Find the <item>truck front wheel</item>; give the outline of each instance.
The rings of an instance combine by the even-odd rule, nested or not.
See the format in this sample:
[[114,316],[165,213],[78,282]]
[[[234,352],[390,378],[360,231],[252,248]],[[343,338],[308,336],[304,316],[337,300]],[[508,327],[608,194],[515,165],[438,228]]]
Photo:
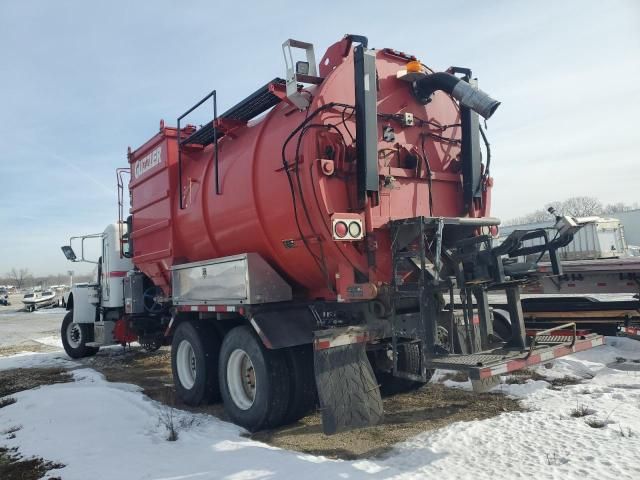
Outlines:
[[74,359],[95,355],[99,349],[98,347],[90,347],[85,344],[93,340],[93,325],[84,323],[75,323],[73,320],[73,310],[70,310],[64,317],[61,328],[61,338],[64,349],[69,356]]
[[178,396],[185,404],[195,406],[205,403],[210,403],[219,400],[219,387],[217,375],[218,367],[218,355],[220,344],[218,337],[210,325],[187,321],[183,321],[178,326],[173,336],[171,351],[172,370],[175,388]]
[[289,370],[284,352],[279,350],[267,350],[248,326],[240,326],[231,330],[224,338],[220,353],[219,375],[222,399],[227,413],[233,422],[251,431],[277,427],[284,422],[290,400],[290,385]]

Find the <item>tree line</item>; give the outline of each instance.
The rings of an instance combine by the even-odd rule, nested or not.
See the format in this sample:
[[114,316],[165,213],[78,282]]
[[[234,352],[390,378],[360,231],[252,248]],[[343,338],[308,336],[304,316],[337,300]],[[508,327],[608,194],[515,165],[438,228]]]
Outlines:
[[[4,276],[0,276],[0,285],[10,285],[16,287],[17,289],[30,288],[38,286],[47,287],[53,285],[68,285],[69,281],[69,274],[60,274],[41,276],[34,276],[28,268],[12,268],[10,272],[7,272]],[[87,282],[93,281],[95,275],[89,274],[84,274],[80,275],[74,275],[73,279],[74,283]]]
[[505,222],[504,225],[516,225],[529,223],[548,222],[553,220],[553,216],[548,212],[549,208],[553,208],[558,215],[568,215],[576,217],[601,216],[610,216],[616,213],[632,210],[640,208],[640,206],[637,202],[633,204],[627,204],[620,202],[608,204],[603,204],[598,198],[587,196],[576,196],[560,201],[550,202],[543,208],[522,216],[513,218]]

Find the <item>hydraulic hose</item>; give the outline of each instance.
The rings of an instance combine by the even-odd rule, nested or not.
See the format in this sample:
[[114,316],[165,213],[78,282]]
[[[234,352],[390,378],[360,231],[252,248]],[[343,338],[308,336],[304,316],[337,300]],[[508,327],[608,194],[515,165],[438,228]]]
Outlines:
[[481,90],[474,88],[471,84],[452,74],[444,72],[437,72],[426,76],[413,82],[413,88],[414,94],[419,101],[424,104],[428,103],[430,97],[435,91],[440,90],[449,94],[463,105],[474,111],[486,119],[490,118],[498,107],[500,103]]

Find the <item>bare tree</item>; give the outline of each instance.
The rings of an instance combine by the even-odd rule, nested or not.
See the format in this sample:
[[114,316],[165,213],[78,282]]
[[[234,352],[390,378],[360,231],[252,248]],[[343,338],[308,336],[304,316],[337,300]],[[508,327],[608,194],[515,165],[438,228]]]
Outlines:
[[546,209],[540,209],[523,216],[515,218],[508,220],[502,224],[507,225],[518,225],[530,223],[536,223],[548,221],[552,219],[552,217]]
[[15,282],[15,287],[18,289],[22,289],[24,286],[26,281],[31,275],[28,269],[24,268],[19,269],[13,268],[7,275],[11,280],[11,281]]
[[537,210],[526,215],[509,220],[504,225],[516,225],[529,223],[550,222],[553,218],[549,212],[549,208],[554,208],[556,215],[568,215],[576,217],[582,217],[599,215],[603,213],[605,208],[597,198],[586,196],[571,197],[563,201],[556,201],[546,204],[544,209]]
[[576,217],[582,217],[598,215],[602,213],[603,209],[602,203],[596,197],[582,196],[575,197],[572,197],[562,202],[560,212],[565,215],[570,215]]
[[603,208],[602,213],[609,215],[621,212],[629,211],[632,210],[640,208],[637,202],[633,204],[626,204],[622,202],[615,202],[617,203],[608,204]]
[[[66,274],[57,274],[42,276],[34,276],[27,269],[23,269],[25,274],[23,278],[22,285],[18,287],[17,277],[20,277],[20,270],[14,269],[13,270],[0,277],[0,285],[12,285],[18,288],[25,288],[31,285],[40,285],[44,287],[47,286],[64,284],[69,281],[69,276]],[[74,274],[74,280],[78,283],[95,281],[95,274]]]

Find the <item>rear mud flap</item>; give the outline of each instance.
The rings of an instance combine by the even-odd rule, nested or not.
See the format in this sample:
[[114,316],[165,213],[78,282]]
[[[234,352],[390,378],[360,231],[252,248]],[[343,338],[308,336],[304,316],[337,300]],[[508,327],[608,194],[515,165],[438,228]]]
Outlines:
[[326,435],[331,435],[336,433],[378,424],[383,419],[383,406],[379,388],[370,363],[367,357],[364,344],[352,344],[320,350],[314,350],[315,375],[322,416],[323,430]]

